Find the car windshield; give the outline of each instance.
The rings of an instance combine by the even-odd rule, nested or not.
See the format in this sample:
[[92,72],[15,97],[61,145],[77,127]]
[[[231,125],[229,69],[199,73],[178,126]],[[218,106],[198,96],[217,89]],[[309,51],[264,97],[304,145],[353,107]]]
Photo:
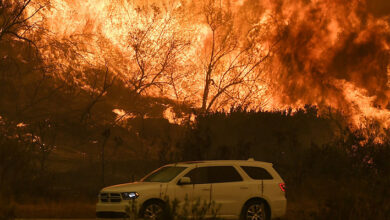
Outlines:
[[169,166],[167,166],[158,169],[149,174],[140,181],[143,182],[169,182],[185,169],[188,167]]

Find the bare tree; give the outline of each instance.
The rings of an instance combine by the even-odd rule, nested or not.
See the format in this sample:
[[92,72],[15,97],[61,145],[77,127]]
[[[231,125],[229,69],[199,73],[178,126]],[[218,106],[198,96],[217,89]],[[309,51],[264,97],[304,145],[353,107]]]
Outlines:
[[114,84],[116,77],[117,76],[110,76],[110,72],[107,65],[106,64],[106,68],[105,73],[103,78],[100,76],[102,76],[101,71],[92,71],[95,73],[91,85],[91,87],[89,87],[89,92],[91,96],[91,100],[90,101],[87,105],[81,116],[81,122],[83,122],[86,118],[90,117],[92,108],[100,101],[103,99],[103,98],[107,93],[110,87]]
[[203,7],[203,13],[208,27],[211,33],[209,38],[206,42],[202,62],[204,74],[204,83],[201,110],[204,113],[209,111],[216,106],[217,101],[222,106],[237,100],[244,101],[254,92],[258,92],[255,88],[257,83],[261,80],[261,67],[270,55],[271,47],[267,48],[259,48],[259,42],[255,41],[251,33],[257,28],[254,27],[244,34],[245,38],[242,38],[242,34],[236,26],[233,12],[229,9],[229,5],[220,0],[208,0]]
[[[35,28],[35,24],[32,24],[28,21],[33,17],[40,11],[48,4],[47,0],[33,2],[32,0],[0,0],[0,41],[4,39],[4,37],[9,36],[28,42],[34,45],[36,44],[26,36],[27,33]],[[34,7],[33,13],[27,14],[27,7]]]
[[190,45],[190,41],[186,39],[184,34],[180,32],[175,19],[177,19],[176,11],[162,11],[158,6],[152,6],[145,8],[138,8],[137,11],[139,13],[141,25],[130,28],[128,41],[132,54],[130,61],[133,63],[131,71],[127,76],[127,82],[129,87],[138,94],[143,94],[149,89],[154,88],[162,92],[170,85],[174,82],[174,75],[177,70],[178,61],[185,50]]
[[31,126],[30,130],[31,138],[31,143],[33,143],[37,148],[35,151],[37,155],[37,160],[39,165],[39,169],[42,175],[46,171],[47,167],[47,163],[50,155],[55,148],[55,144],[57,136],[56,128],[54,123],[49,120],[51,119],[46,119],[41,121],[40,121]]

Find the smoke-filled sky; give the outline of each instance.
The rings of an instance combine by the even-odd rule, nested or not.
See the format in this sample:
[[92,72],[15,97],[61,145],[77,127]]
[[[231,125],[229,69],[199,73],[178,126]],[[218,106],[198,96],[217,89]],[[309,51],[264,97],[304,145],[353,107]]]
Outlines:
[[[32,20],[46,29],[44,37],[40,40],[41,52],[48,61],[66,69],[67,76],[75,70],[74,79],[82,88],[89,89],[89,85],[85,82],[89,69],[106,67],[127,85],[129,89],[143,95],[162,96],[209,110],[229,109],[231,105],[244,105],[252,108],[279,109],[301,107],[306,104],[316,105],[321,109],[331,107],[343,112],[357,124],[366,118],[380,121],[386,128],[390,123],[390,0],[262,0],[205,0],[201,1],[179,0],[164,1],[96,0],[52,0],[48,7]],[[57,74],[61,77],[65,69],[59,69]]]
[[[331,106],[348,111],[365,111],[364,115],[377,114],[384,118],[389,117],[388,113],[390,92],[389,87],[389,50],[390,43],[389,18],[386,13],[390,13],[388,1],[336,1],[279,1],[274,6],[274,11],[288,22],[282,35],[279,50],[273,65],[281,68],[275,73],[275,87],[281,90],[279,97],[282,103],[293,104],[315,103],[321,106]],[[371,108],[365,106],[371,101]]]

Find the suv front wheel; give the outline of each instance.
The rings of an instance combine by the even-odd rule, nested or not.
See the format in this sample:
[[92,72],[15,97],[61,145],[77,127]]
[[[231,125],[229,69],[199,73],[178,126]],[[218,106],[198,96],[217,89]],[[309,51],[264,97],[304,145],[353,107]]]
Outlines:
[[242,215],[241,219],[244,220],[269,220],[270,218],[270,214],[268,209],[266,205],[263,201],[257,200],[253,200],[255,201],[251,201],[246,204],[245,205],[242,211]]
[[150,201],[145,204],[142,210],[141,215],[143,219],[152,220],[156,220],[161,219],[161,217],[163,213],[164,204],[162,202],[156,201]]

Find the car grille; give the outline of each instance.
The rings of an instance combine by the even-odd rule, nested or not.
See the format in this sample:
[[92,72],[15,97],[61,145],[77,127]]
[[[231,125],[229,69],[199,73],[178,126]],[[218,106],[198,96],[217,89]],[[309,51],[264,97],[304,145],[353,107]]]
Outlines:
[[121,202],[121,195],[118,193],[102,193],[101,192],[100,197],[101,202],[105,202],[105,203],[109,202],[118,203],[116,202]]

